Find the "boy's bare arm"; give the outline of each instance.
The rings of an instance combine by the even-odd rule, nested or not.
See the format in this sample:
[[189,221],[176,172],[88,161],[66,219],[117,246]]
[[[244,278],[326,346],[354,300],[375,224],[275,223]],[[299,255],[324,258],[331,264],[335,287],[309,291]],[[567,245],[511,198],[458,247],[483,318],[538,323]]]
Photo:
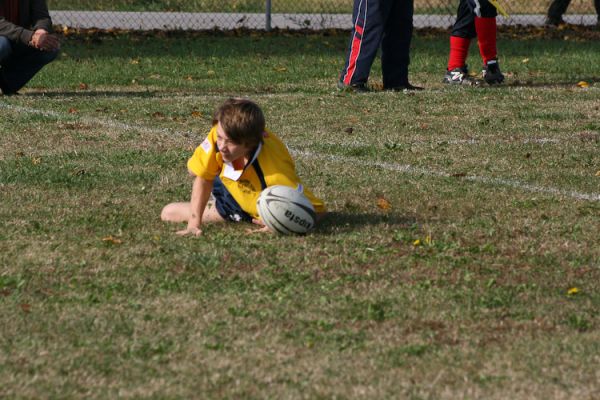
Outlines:
[[210,196],[213,186],[213,182],[196,176],[193,183],[190,206],[191,215],[186,229],[176,232],[180,235],[187,235],[189,234],[199,236],[202,232],[200,228],[202,221],[202,217]]

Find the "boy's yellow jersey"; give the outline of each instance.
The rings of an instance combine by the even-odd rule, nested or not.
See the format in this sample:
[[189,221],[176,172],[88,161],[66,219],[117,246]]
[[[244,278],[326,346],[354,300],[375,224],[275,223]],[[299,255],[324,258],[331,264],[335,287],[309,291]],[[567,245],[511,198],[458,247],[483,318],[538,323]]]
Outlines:
[[[276,135],[266,130],[263,138],[263,142],[257,149],[251,159],[242,170],[236,170],[231,163],[224,162],[216,144],[217,134],[215,125],[202,144],[196,148],[195,152],[189,160],[187,165],[190,172],[199,177],[209,180],[213,180],[218,176],[225,187],[238,203],[242,209],[254,218],[259,217],[256,205],[259,196],[263,188],[263,181],[266,186],[283,185],[295,188],[302,184],[295,171],[295,164],[286,147]],[[314,196],[310,190],[303,188],[303,192],[313,205],[316,212],[325,212],[325,207],[323,201]]]

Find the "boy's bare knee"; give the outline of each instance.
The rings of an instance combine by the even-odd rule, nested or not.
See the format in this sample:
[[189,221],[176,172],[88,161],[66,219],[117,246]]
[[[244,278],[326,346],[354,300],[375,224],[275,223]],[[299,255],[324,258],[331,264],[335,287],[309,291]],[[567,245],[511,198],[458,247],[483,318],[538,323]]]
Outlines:
[[170,218],[169,206],[166,206],[162,209],[160,217],[162,221],[170,221],[169,216]]
[[189,212],[189,203],[170,203],[163,208],[161,212],[161,220],[168,222],[183,222],[187,221],[190,217]]
[[169,204],[163,208],[161,212],[161,219],[162,221],[171,222],[176,222],[178,216],[175,209],[172,204]]

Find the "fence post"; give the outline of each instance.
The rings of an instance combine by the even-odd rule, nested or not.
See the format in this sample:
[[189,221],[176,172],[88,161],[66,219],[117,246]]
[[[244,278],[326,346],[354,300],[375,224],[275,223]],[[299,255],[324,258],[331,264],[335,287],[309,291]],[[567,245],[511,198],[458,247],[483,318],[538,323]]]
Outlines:
[[265,15],[266,19],[265,24],[266,31],[270,31],[271,29],[271,0],[266,0],[266,6]]

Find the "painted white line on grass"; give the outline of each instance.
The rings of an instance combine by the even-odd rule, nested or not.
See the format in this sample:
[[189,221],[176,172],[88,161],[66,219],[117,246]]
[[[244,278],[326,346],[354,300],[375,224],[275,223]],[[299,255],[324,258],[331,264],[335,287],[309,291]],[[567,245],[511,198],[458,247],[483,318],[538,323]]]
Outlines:
[[[144,126],[135,126],[111,120],[92,118],[24,107],[11,105],[0,102],[0,108],[21,112],[52,117],[60,119],[71,119],[75,117],[82,122],[99,125],[109,128],[153,134],[159,134],[178,135],[189,139],[193,133],[176,131],[164,128],[152,128]],[[436,177],[454,177],[449,173],[405,164],[389,163],[366,160],[361,158],[326,154],[321,154],[289,148],[293,154],[313,159],[327,160],[338,163],[350,163],[379,168],[411,175],[422,175]],[[540,193],[586,201],[600,201],[600,193],[586,193],[530,184],[515,180],[472,175],[457,177],[457,178],[473,182],[491,185],[509,187],[535,193]]]
[[[454,177],[455,175],[442,171],[437,171],[420,167],[416,167],[411,165],[371,161],[355,157],[341,156],[325,154],[318,154],[310,152],[291,149],[289,150],[295,155],[314,159],[327,160],[338,163],[350,163],[354,165],[359,165],[385,169],[390,171],[399,172],[412,175],[422,175],[436,177]],[[494,178],[472,175],[456,177],[456,180],[460,179],[490,185],[510,187],[530,192],[541,193],[573,198],[578,200],[595,201],[600,201],[600,193],[585,193],[549,187],[540,186],[526,183],[520,181],[502,178]]]
[[171,130],[166,128],[152,128],[140,125],[136,125],[136,126],[109,119],[93,118],[85,116],[81,116],[74,114],[66,114],[54,111],[34,109],[32,108],[11,105],[0,102],[0,109],[4,108],[13,111],[55,118],[63,121],[76,120],[86,124],[106,127],[124,131],[134,131],[142,133],[155,134],[178,135],[187,138],[192,136],[194,132],[188,131],[184,132]]

